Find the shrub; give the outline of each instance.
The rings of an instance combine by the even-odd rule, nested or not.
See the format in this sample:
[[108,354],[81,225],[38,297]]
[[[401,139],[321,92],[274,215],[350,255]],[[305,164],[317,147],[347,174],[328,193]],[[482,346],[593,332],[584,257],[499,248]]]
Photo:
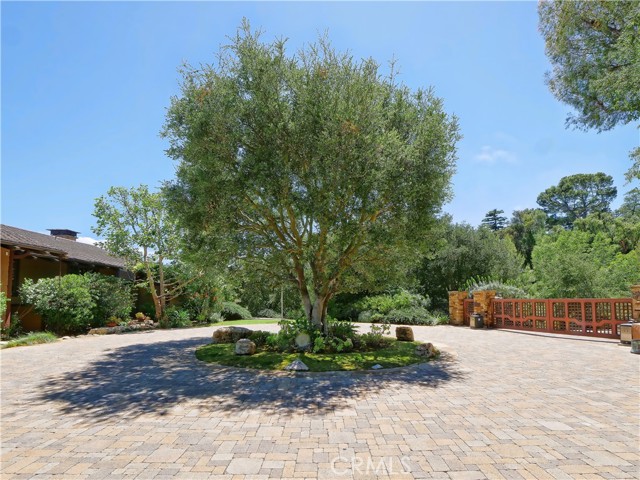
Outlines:
[[112,317],[125,318],[129,316],[133,307],[133,297],[130,283],[120,278],[91,273],[80,275],[72,274],[60,277],[41,279],[36,282],[28,279],[24,282],[21,291],[22,300],[26,303],[32,304],[36,312],[42,315],[45,328],[62,335],[84,333],[91,327],[104,326]]
[[129,318],[134,306],[134,300],[131,282],[112,276],[108,276],[95,273],[87,273],[83,275],[87,280],[91,295],[95,303],[93,310],[93,317],[92,326],[101,326],[105,324],[110,317],[125,318]]
[[253,332],[248,338],[255,343],[256,347],[260,348],[266,345],[269,337],[274,335],[270,332],[258,330]]
[[378,313],[386,316],[390,312],[394,310],[400,310],[413,307],[427,309],[430,305],[430,298],[421,295],[411,293],[405,290],[401,290],[394,294],[385,294],[367,297],[359,301],[358,304],[362,310],[368,310],[374,313]]
[[[0,291],[0,319],[4,319],[4,316],[7,310],[8,306],[7,304],[10,300],[6,295],[4,291]],[[1,288],[1,283],[0,286]]]
[[12,313],[10,323],[8,327],[3,326],[0,330],[0,337],[2,340],[6,340],[18,337],[24,333],[22,323],[19,317],[18,313]]
[[281,317],[280,313],[268,308],[266,308],[261,310],[257,313],[257,317],[262,318],[281,318]]
[[206,322],[211,323],[218,323],[223,321],[224,320],[220,312],[212,312],[208,314]]
[[235,303],[231,302],[222,302],[222,306],[221,315],[225,320],[234,320],[251,319],[252,317],[251,313],[245,308]]
[[439,311],[437,311],[429,314],[430,324],[435,326],[436,325],[444,325],[449,324],[449,319],[448,315]]
[[386,337],[390,332],[390,326],[387,322],[381,324],[371,325],[370,332],[360,335],[360,339],[363,348],[376,349],[384,348],[390,345],[393,339]]
[[190,315],[188,310],[175,307],[176,306],[172,306],[166,309],[166,325],[170,328],[180,328],[189,327],[193,325],[190,319]]
[[488,278],[479,277],[477,278],[472,278],[466,282],[465,289],[469,291],[469,298],[472,298],[474,291],[495,290],[498,296],[504,298],[529,298],[530,296],[522,289],[518,287],[501,281]]
[[24,302],[33,305],[36,312],[42,315],[45,328],[60,335],[84,333],[90,328],[93,321],[93,315],[96,304],[90,292],[88,278],[80,275],[67,275],[62,277],[41,279],[35,283],[29,279],[25,280],[21,289],[21,295]]
[[395,309],[391,311],[385,316],[385,320],[391,323],[409,325],[431,325],[430,320],[429,313],[425,308],[419,307],[407,307],[400,309]]
[[329,336],[335,337],[344,340],[349,339],[353,339],[357,335],[356,331],[357,327],[348,321],[342,321],[334,320],[329,322]]
[[345,340],[334,337],[325,337],[319,336],[315,338],[312,349],[313,353],[348,353],[354,349],[354,342],[349,337]]

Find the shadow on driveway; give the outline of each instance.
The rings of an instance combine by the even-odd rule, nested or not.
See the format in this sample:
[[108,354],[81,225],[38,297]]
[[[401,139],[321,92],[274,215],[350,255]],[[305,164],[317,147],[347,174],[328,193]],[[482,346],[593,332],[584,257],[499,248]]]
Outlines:
[[[150,413],[164,415],[173,407],[198,408],[203,415],[207,410],[238,412],[247,409],[259,409],[278,414],[301,413],[319,413],[349,407],[348,399],[355,400],[388,390],[389,394],[407,384],[435,388],[444,383],[464,378],[464,374],[457,369],[457,362],[446,358],[435,362],[407,367],[393,371],[362,373],[331,372],[310,374],[269,372],[215,366],[198,361],[194,353],[196,348],[209,342],[202,339],[183,340],[126,346],[109,351],[101,359],[87,365],[83,369],[48,378],[40,387],[39,399],[46,402],[59,402],[62,413],[73,413],[97,419],[111,419],[115,416],[132,417]],[[197,404],[189,406],[185,403],[196,400]]]

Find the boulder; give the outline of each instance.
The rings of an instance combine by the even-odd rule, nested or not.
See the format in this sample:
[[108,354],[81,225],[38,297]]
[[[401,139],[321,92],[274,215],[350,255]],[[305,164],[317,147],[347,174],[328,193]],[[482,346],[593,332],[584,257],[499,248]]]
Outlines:
[[212,343],[217,344],[235,343],[239,340],[244,338],[248,338],[253,332],[252,330],[244,327],[234,326],[229,326],[216,329],[213,334]]
[[294,371],[307,371],[310,369],[301,360],[297,359],[290,364],[285,367],[285,370]]
[[411,327],[403,326],[398,326],[400,327],[396,327],[395,331],[396,335],[396,339],[399,341],[404,341],[413,342],[414,340],[414,336],[413,331]]
[[296,336],[295,341],[296,347],[300,350],[305,350],[309,348],[311,343],[311,339],[308,333],[304,332],[301,332]]
[[256,347],[255,343],[248,339],[244,338],[239,340],[235,343],[235,355],[253,355],[256,351]]
[[417,346],[414,353],[418,356],[424,356],[422,357],[433,358],[439,354],[438,348],[434,347],[432,343],[424,343]]

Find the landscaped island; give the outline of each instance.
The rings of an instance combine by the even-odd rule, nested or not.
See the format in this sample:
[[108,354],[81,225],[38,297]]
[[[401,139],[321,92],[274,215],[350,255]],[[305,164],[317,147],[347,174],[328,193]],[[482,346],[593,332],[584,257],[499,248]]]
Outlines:
[[324,336],[305,320],[280,322],[280,332],[253,331],[242,327],[223,327],[214,331],[212,344],[201,347],[196,351],[196,356],[199,360],[227,366],[272,370],[306,370],[314,372],[333,371],[373,370],[399,367],[426,362],[440,354],[433,345],[413,341],[413,331],[408,327],[396,327],[396,339],[386,336],[389,332],[389,325],[373,325],[370,332],[361,334],[356,332],[357,327],[349,322],[331,322],[330,335]]

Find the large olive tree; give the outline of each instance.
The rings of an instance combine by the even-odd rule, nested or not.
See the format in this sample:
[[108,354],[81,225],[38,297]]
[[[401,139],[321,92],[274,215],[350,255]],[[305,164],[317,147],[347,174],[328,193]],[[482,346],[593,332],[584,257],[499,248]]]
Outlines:
[[455,142],[460,138],[456,118],[444,113],[442,102],[430,89],[413,91],[398,83],[394,74],[382,75],[378,64],[372,59],[356,60],[347,53],[337,53],[325,38],[289,56],[282,40],[266,43],[245,24],[228,46],[222,49],[215,64],[184,68],[181,95],[172,99],[164,132],[171,142],[168,154],[178,162],[176,179],[166,186],[176,214],[188,231],[191,246],[216,258],[241,259],[295,284],[309,320],[327,330],[325,319],[328,301],[338,292],[369,287],[395,268],[418,244],[448,195],[455,161]]

